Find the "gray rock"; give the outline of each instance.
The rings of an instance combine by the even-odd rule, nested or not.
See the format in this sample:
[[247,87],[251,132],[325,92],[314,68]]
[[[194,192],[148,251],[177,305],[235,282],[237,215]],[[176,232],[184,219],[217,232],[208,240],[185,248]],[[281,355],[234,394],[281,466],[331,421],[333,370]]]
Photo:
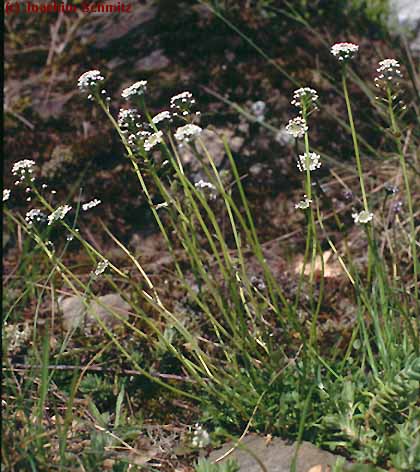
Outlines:
[[130,311],[130,305],[122,299],[122,297],[118,294],[110,294],[99,297],[97,301],[92,301],[88,307],[87,316],[87,324],[98,324],[98,318],[108,327],[113,327],[117,325],[122,325],[124,320],[128,318]]
[[390,4],[393,15],[391,15],[390,24],[393,29],[402,34],[408,34],[410,36],[409,41],[410,48],[413,54],[420,58],[420,0],[391,0]]
[[170,63],[169,59],[165,56],[162,49],[159,49],[154,51],[149,55],[141,59],[135,63],[134,68],[136,71],[143,72],[151,72],[158,71],[167,67]]
[[106,327],[112,328],[118,325],[122,325],[124,320],[128,318],[130,311],[130,305],[122,299],[122,297],[118,294],[111,293],[100,297],[96,300],[90,302],[88,306],[81,296],[71,296],[59,299],[58,303],[62,314],[62,319],[64,330],[69,331],[83,325],[92,327],[97,326],[101,329],[101,325],[98,319],[101,320]]
[[[248,434],[241,442],[241,448],[238,448],[224,460],[225,462],[229,458],[236,459],[240,467],[240,472],[263,472],[262,464],[268,472],[290,472],[290,468],[295,454],[296,443],[290,444],[278,438],[274,438],[268,442],[265,438],[252,434]],[[321,472],[331,470],[331,468],[340,457],[319,449],[308,442],[303,442],[299,447],[296,465],[296,472]],[[214,461],[220,457],[230,449],[236,443],[230,442],[220,449],[212,452],[209,457],[210,461]]]
[[144,3],[140,4],[133,0],[124,2],[126,5],[131,4],[131,9],[130,13],[123,12],[119,13],[90,13],[88,23],[79,29],[76,36],[82,40],[90,39],[92,36],[95,38],[94,47],[101,49],[105,49],[113,42],[121,39],[142,27],[147,23],[154,19],[157,14],[158,8],[154,3],[154,0],[148,0]]
[[413,30],[417,28],[420,23],[420,2],[417,0],[391,0],[390,4],[392,9],[397,16],[399,23],[403,26]]
[[62,318],[63,326],[66,331],[78,328],[84,320],[86,309],[84,302],[82,297],[76,296],[71,296],[64,298],[59,298],[58,302],[59,306],[62,313]]

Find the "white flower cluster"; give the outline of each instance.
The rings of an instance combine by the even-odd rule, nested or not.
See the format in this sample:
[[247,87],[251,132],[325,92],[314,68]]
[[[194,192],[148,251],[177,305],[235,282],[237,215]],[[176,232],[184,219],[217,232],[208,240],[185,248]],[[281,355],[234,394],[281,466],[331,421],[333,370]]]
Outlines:
[[295,138],[302,138],[308,130],[308,127],[305,120],[301,117],[297,117],[290,120],[289,121],[285,128],[286,132],[293,136]]
[[202,179],[195,183],[195,187],[202,190],[203,191],[208,195],[211,200],[213,200],[217,198],[217,192],[216,188],[212,183],[205,181]]
[[373,213],[371,213],[365,210],[362,211],[358,213],[353,213],[352,216],[356,224],[366,224],[371,221],[372,221],[373,217]]
[[137,151],[140,146],[141,148],[144,144],[144,141],[152,134],[148,131],[142,130],[135,133],[130,134],[127,139],[128,145],[135,151]]
[[100,204],[101,204],[101,200],[97,199],[95,199],[93,200],[88,202],[84,204],[82,204],[82,210],[84,211],[88,211],[88,210],[97,206]]
[[99,262],[96,267],[94,273],[95,276],[97,277],[104,273],[107,268],[109,265],[109,261],[105,259],[104,260]]
[[193,447],[202,448],[207,447],[210,443],[210,436],[207,430],[206,430],[200,425],[196,424],[194,434],[193,432],[192,445]]
[[308,170],[309,168],[309,171],[313,171],[321,167],[320,156],[320,155],[314,152],[309,152],[309,154],[307,154],[299,155],[299,159],[297,163],[297,168],[298,166],[299,171],[303,172]]
[[152,134],[145,139],[144,143],[144,147],[145,151],[150,151],[154,146],[163,141],[163,135],[162,131],[159,131]]
[[141,116],[135,108],[130,108],[128,109],[120,109],[118,116],[118,124],[121,130],[124,134],[129,132],[130,129],[135,128],[141,128]]
[[308,112],[311,109],[318,109],[317,102],[319,98],[318,93],[313,89],[309,87],[304,87],[298,89],[294,91],[293,98],[291,104],[301,109],[305,108]]
[[22,160],[17,162],[13,164],[12,171],[12,175],[18,178],[14,185],[19,185],[19,183],[23,182],[28,176],[32,182],[35,179],[31,176],[33,173],[33,168],[35,165],[35,161],[27,159]]
[[400,68],[401,67],[398,61],[394,59],[386,59],[380,62],[377,70],[378,76],[374,79],[376,87],[379,87],[393,84],[398,85],[399,80],[403,78]]
[[41,222],[45,220],[46,218],[45,214],[39,209],[32,209],[27,212],[25,216],[25,221],[29,224],[27,225],[31,226],[36,222]]
[[83,93],[87,93],[89,94],[88,98],[91,99],[93,98],[91,94],[98,89],[99,85],[102,84],[105,79],[104,78],[99,70],[91,70],[84,73],[79,77],[78,82],[78,86],[79,90]]
[[347,42],[341,42],[333,45],[330,50],[332,55],[342,62],[347,61],[353,58],[358,52],[359,46],[353,43]]
[[65,206],[60,206],[55,210],[48,216],[48,225],[52,225],[55,221],[62,220],[66,215],[72,208],[72,207],[68,205],[63,205]]
[[188,115],[190,107],[195,104],[195,100],[191,92],[186,91],[172,97],[170,100],[170,107],[176,110],[173,115],[176,115],[179,110],[183,116]]
[[143,80],[135,83],[129,87],[123,90],[121,94],[122,97],[127,100],[144,95],[147,89],[147,81]]
[[299,209],[304,210],[309,208],[312,202],[312,200],[307,198],[307,195],[304,195],[304,199],[299,202],[300,203],[295,204],[295,209]]
[[202,128],[194,124],[188,124],[178,128],[174,136],[179,141],[189,142],[196,137],[202,132]]
[[171,113],[168,111],[163,111],[159,113],[152,118],[152,122],[155,124],[157,124],[165,120],[171,120]]
[[3,189],[3,202],[7,201],[8,200],[9,200],[11,192],[9,189]]

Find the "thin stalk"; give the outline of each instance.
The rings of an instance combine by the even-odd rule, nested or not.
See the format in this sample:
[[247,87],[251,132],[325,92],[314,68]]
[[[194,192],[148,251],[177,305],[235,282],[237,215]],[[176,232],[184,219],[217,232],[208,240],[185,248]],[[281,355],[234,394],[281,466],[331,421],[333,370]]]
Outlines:
[[404,180],[406,195],[410,219],[410,235],[412,251],[414,276],[414,292],[416,303],[417,305],[419,300],[418,283],[418,263],[416,241],[416,237],[415,218],[413,208],[413,204],[411,191],[407,168],[406,161],[399,137],[400,133],[398,125],[396,121],[393,104],[393,100],[394,98],[390,87],[388,84],[387,89],[388,108],[391,122],[391,127],[396,143]]

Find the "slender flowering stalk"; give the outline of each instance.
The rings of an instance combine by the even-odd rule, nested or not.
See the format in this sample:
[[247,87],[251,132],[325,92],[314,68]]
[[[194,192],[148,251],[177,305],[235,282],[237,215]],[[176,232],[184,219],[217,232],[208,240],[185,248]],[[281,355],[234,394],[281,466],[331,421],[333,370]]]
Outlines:
[[411,248],[413,260],[414,282],[414,292],[417,303],[419,299],[419,290],[418,283],[419,273],[417,251],[415,218],[411,190],[406,161],[400,138],[400,132],[394,112],[394,101],[398,91],[399,79],[403,77],[400,71],[398,62],[394,60],[389,59],[379,63],[380,67],[378,69],[380,80],[375,83],[385,85],[386,95],[388,103],[388,108],[392,131],[396,144],[403,175],[407,201],[410,218],[410,232]]

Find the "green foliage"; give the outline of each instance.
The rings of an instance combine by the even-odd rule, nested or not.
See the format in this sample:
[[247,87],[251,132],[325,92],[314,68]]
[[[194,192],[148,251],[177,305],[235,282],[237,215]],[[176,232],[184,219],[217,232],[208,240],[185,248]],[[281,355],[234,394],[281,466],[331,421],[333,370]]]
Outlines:
[[214,464],[206,459],[200,458],[197,463],[195,467],[195,472],[239,472],[239,467],[236,461],[230,459],[226,462],[222,464]]

